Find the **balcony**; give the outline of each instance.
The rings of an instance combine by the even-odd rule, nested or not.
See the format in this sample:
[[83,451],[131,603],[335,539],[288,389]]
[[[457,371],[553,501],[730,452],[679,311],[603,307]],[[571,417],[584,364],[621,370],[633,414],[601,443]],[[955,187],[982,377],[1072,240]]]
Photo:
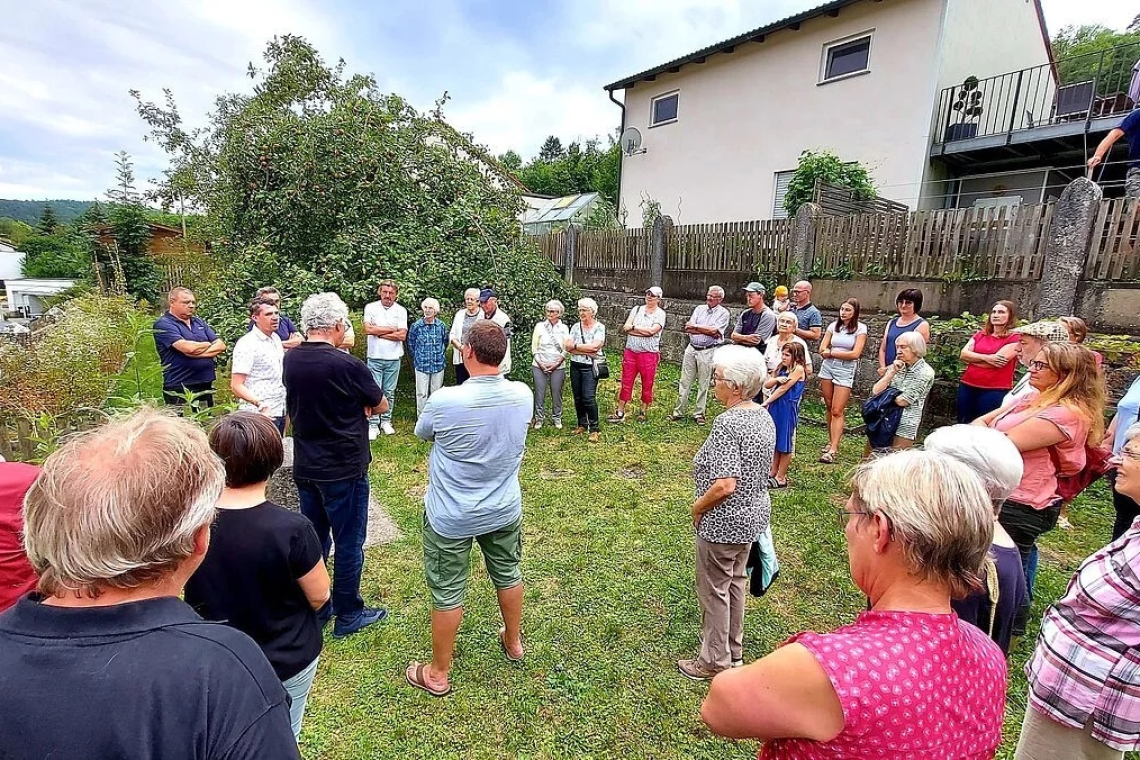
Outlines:
[[[940,93],[930,155],[949,164],[982,163],[1025,163],[1043,159],[1082,160],[1089,149],[1135,107],[1140,95],[1140,74],[1133,83],[1133,65],[1140,61],[1140,43],[1132,43],[1091,54],[1063,58],[1050,63],[977,81],[977,87],[962,94],[963,85],[946,88]],[[981,114],[969,115],[970,105],[980,106]]]

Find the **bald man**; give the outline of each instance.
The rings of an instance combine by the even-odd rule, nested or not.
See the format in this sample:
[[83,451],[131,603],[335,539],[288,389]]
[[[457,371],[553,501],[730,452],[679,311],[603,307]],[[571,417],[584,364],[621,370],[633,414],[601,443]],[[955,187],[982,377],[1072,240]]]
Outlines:
[[794,334],[806,341],[817,341],[821,338],[822,326],[822,316],[820,311],[811,301],[812,285],[806,281],[799,281],[793,285],[791,295],[793,303],[791,309],[796,316],[798,324]]

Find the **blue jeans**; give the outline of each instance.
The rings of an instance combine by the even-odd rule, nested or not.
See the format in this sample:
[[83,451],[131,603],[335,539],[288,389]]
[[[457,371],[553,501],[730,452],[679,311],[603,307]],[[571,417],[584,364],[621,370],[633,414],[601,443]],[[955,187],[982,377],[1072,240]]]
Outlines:
[[303,716],[319,660],[319,655],[303,670],[291,678],[281,683],[290,697],[290,721],[295,738],[299,738],[302,726]]
[[316,481],[294,478],[298,491],[301,512],[313,525],[321,544],[323,554],[327,563],[331,543],[335,540],[335,548],[331,597],[334,614],[342,620],[354,620],[363,608],[364,603],[359,591],[364,557],[363,547],[367,526],[369,486],[366,474],[359,477],[335,481]]
[[381,422],[390,422],[395,405],[395,393],[402,359],[378,359],[368,358],[367,365],[376,383],[380,386],[389,405],[388,411],[383,413],[378,417],[370,417],[370,424],[375,425]]
[[992,411],[999,408],[1008,390],[994,389],[984,389],[960,383],[958,387],[956,409],[957,423],[962,424],[967,424]]

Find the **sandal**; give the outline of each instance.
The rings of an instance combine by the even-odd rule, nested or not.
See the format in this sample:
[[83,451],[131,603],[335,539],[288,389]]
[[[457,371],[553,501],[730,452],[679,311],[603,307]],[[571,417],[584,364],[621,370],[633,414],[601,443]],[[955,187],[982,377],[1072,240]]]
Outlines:
[[637,416],[637,421],[642,423],[647,422],[647,414],[644,412],[640,412]]
[[706,423],[706,417],[703,415],[698,415],[694,417],[694,422],[698,425],[703,427]]
[[823,463],[830,464],[834,463],[836,458],[837,452],[827,450],[822,453],[817,462]]
[[770,476],[767,483],[767,488],[770,490],[774,490],[786,488],[788,487],[788,483],[786,480],[782,482],[773,476]]
[[606,418],[606,422],[611,422],[615,424],[621,422],[625,422],[625,412],[615,412]]
[[[525,648],[524,650],[524,654],[517,657],[512,656],[506,645],[504,637],[506,630],[504,626],[499,632],[499,642],[504,655],[509,662],[516,663],[522,662],[525,656]],[[522,641],[521,634],[520,636],[520,646]]]
[[437,697],[443,697],[448,695],[451,691],[450,684],[442,690],[433,688],[424,677],[424,670],[428,664],[413,661],[408,667],[405,673],[408,684],[427,693],[432,696]]

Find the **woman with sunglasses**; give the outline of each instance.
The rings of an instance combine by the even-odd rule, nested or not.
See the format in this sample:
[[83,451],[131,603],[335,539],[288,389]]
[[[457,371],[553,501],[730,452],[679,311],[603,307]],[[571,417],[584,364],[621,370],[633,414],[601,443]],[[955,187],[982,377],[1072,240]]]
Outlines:
[[847,505],[838,509],[853,582],[870,601],[870,609],[859,614],[855,622],[827,633],[802,632],[759,661],[717,675],[702,706],[701,717],[716,735],[763,740],[760,758],[992,758],[1000,742],[1006,691],[1006,661],[1000,649],[983,631],[961,620],[951,611],[951,601],[979,585],[993,527],[991,502],[980,480],[967,466],[944,454],[910,449],[869,461],[855,472]]
[[614,414],[607,419],[612,423],[621,423],[625,421],[627,405],[632,398],[634,382],[639,374],[641,378],[641,409],[637,417],[639,422],[646,422],[648,410],[653,400],[653,387],[660,357],[661,333],[666,325],[666,312],[659,306],[664,294],[661,288],[654,285],[645,291],[645,304],[632,309],[621,330],[628,336],[622,360],[621,383],[618,403]]

